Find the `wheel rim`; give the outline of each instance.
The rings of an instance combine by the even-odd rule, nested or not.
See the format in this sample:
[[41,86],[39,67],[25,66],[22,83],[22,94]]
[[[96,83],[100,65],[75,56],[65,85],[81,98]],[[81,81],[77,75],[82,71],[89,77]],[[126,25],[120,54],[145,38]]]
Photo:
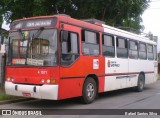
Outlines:
[[89,99],[92,99],[95,93],[94,86],[92,83],[89,83],[87,87],[87,95]]

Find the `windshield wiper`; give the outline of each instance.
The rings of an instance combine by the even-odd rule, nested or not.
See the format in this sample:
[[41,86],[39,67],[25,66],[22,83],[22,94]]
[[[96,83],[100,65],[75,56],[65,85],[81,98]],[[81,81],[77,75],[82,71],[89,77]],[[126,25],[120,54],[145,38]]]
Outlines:
[[[33,39],[38,38],[44,29],[44,27],[41,27],[36,33],[32,35],[33,36],[27,39],[27,44],[26,55],[26,59],[25,64],[27,65],[28,52],[29,48],[29,42],[30,44],[30,48],[32,48],[32,40],[35,40]],[[32,54],[31,53],[31,55],[32,55]]]
[[42,32],[44,29],[44,27],[41,27],[36,33],[32,35],[32,40],[39,37]]

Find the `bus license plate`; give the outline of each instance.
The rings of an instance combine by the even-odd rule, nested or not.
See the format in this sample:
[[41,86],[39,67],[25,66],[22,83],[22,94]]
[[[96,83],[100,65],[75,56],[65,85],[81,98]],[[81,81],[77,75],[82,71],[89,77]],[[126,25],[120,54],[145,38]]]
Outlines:
[[24,92],[22,93],[24,97],[31,97],[31,94],[29,93]]

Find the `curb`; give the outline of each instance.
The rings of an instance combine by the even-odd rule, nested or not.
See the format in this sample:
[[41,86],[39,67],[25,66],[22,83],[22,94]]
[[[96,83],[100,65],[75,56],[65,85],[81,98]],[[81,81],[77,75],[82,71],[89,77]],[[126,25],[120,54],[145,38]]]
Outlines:
[[20,98],[18,99],[12,100],[8,100],[0,101],[0,105],[8,104],[11,103],[15,103],[27,101],[36,100],[33,98]]

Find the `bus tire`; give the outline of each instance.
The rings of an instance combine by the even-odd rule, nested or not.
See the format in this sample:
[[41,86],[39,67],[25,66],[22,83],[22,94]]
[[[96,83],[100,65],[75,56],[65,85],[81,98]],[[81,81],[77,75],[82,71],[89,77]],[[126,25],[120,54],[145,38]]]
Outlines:
[[145,80],[143,79],[145,79],[143,74],[140,74],[138,78],[137,87],[136,86],[136,91],[141,92],[143,91],[145,83]]
[[82,95],[82,99],[81,99],[83,103],[88,104],[92,103],[95,99],[97,94],[97,85],[95,81],[92,77],[88,77],[85,81],[83,86]]

